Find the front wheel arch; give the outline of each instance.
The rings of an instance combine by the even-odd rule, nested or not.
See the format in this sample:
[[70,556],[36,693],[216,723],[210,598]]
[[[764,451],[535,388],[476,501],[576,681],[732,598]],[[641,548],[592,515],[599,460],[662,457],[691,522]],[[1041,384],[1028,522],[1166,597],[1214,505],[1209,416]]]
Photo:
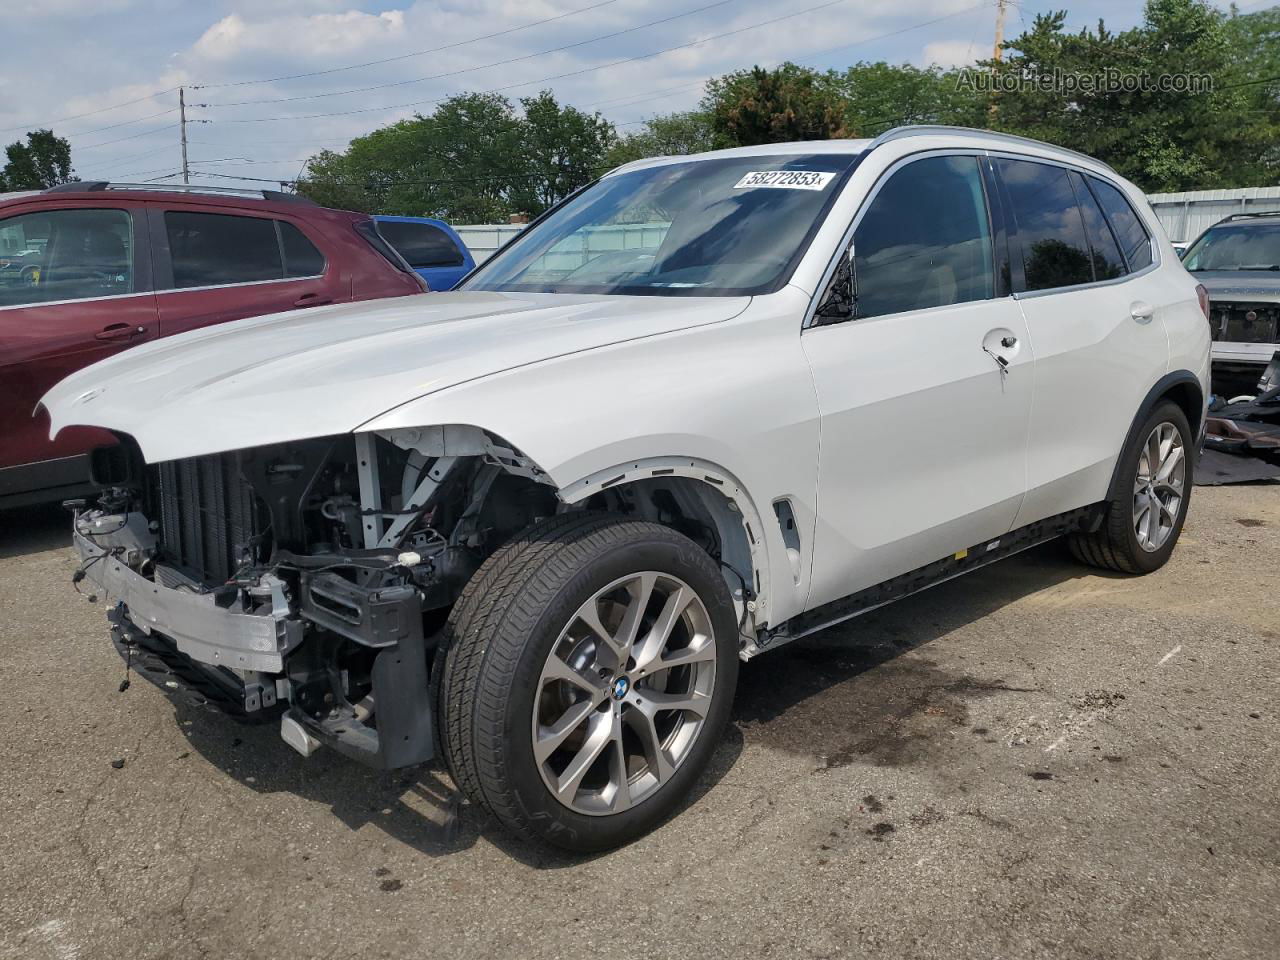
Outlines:
[[[632,460],[596,472],[560,488],[559,496],[566,504],[578,506],[605,503],[604,509],[617,509],[611,500],[631,496],[648,487],[679,484],[698,502],[708,520],[718,529],[724,548],[721,561],[745,634],[753,634],[752,626],[762,628],[771,622],[772,601],[770,556],[766,528],[751,496],[735,476],[718,465],[695,457],[665,456]],[[641,515],[658,523],[657,517]]]

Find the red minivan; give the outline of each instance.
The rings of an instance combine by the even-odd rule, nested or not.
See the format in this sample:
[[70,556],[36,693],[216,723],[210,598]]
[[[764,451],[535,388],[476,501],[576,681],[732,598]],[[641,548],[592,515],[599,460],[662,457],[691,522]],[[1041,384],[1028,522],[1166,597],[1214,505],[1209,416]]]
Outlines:
[[113,440],[108,433],[90,428],[69,428],[50,441],[47,413],[32,413],[43,393],[70,373],[137,343],[227,321],[324,304],[424,293],[427,286],[382,238],[368,215],[322,208],[299,196],[268,191],[154,187],[75,182],[40,192],[0,194],[0,508],[78,495],[88,489],[88,451]]

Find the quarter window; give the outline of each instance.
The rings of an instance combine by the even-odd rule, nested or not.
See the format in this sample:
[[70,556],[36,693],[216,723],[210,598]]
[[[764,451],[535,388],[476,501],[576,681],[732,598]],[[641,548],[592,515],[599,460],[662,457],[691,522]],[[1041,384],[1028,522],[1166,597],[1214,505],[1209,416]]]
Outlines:
[[173,272],[173,286],[178,289],[265,281],[318,275],[324,268],[324,257],[296,227],[273,219],[182,211],[167,211],[164,215]]
[[299,229],[290,223],[277,221],[285,263],[285,275],[290,278],[298,278],[322,275],[326,266],[323,255]]
[[451,267],[462,266],[465,261],[462,253],[455,242],[442,230],[430,224],[395,221],[378,221],[378,229],[383,236],[405,259],[414,268]]
[[134,292],[135,286],[131,215],[124,210],[52,210],[21,215],[0,222],[0,306],[24,305],[122,295]]
[[913,162],[893,173],[873,198],[855,232],[856,317],[876,316],[992,298],[994,289],[991,236],[982,180],[976,156],[930,157]]
[[1096,280],[1114,279],[1124,275],[1126,271],[1120,250],[1104,215],[1097,202],[1089,191],[1081,175],[1073,172],[1071,178],[1078,198],[1087,238],[1091,248],[1094,276]]
[[1093,192],[1105,213],[1118,240],[1130,270],[1134,272],[1141,270],[1153,262],[1150,236],[1125,196],[1116,187],[1091,175],[1088,180]]
[[1094,280],[1090,252],[1079,207],[1066,168],[1026,161],[998,159],[996,162],[1010,199],[1017,230],[1015,245],[1022,258],[1026,290],[1041,290],[1090,283]]

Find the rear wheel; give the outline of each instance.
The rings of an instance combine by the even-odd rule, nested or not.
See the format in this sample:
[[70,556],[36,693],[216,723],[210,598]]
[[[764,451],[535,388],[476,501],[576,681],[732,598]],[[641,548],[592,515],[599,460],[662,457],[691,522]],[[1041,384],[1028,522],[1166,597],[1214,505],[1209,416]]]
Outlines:
[[1173,551],[1185,520],[1192,486],[1192,437],[1187,419],[1181,408],[1171,401],[1161,401],[1148,416],[1121,457],[1103,525],[1094,533],[1070,535],[1068,542],[1077,559],[1094,566],[1126,573],[1146,574],[1164,565]]
[[727,722],[738,668],[736,619],[727,587],[715,563],[694,542],[660,525],[591,515],[557,518],[529,529],[483,565],[464,591],[450,624],[451,645],[443,656],[440,695],[442,747],[459,786],[514,832],[576,851],[600,850],[623,844],[652,828],[682,801],[704,768]]

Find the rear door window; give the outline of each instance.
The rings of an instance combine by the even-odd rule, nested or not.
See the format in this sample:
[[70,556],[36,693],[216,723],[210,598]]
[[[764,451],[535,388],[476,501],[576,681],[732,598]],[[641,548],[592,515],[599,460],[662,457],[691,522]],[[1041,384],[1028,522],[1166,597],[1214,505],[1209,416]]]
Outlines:
[[56,209],[24,214],[0,221],[0,306],[25,305],[117,296],[135,292],[135,277],[132,217],[127,211],[115,209]]
[[405,259],[413,268],[450,267],[462,266],[465,261],[461,250],[448,234],[434,225],[429,224],[395,221],[378,221],[378,230],[383,236]]
[[1091,176],[1087,178],[1095,196],[1104,211],[1119,242],[1130,271],[1135,272],[1143,269],[1153,262],[1151,239],[1142,222],[1125,196],[1114,186],[1098,178]]
[[166,211],[164,216],[173,272],[174,288],[189,288],[277,280],[284,278],[282,257],[274,222],[269,219],[185,211]]
[[1073,286],[1094,282],[1094,273],[1084,223],[1067,169],[1052,165],[1020,160],[996,159],[996,164],[1010,200],[1017,232],[1014,244],[1016,257],[1020,252],[1025,280],[1023,289],[1029,291]]

